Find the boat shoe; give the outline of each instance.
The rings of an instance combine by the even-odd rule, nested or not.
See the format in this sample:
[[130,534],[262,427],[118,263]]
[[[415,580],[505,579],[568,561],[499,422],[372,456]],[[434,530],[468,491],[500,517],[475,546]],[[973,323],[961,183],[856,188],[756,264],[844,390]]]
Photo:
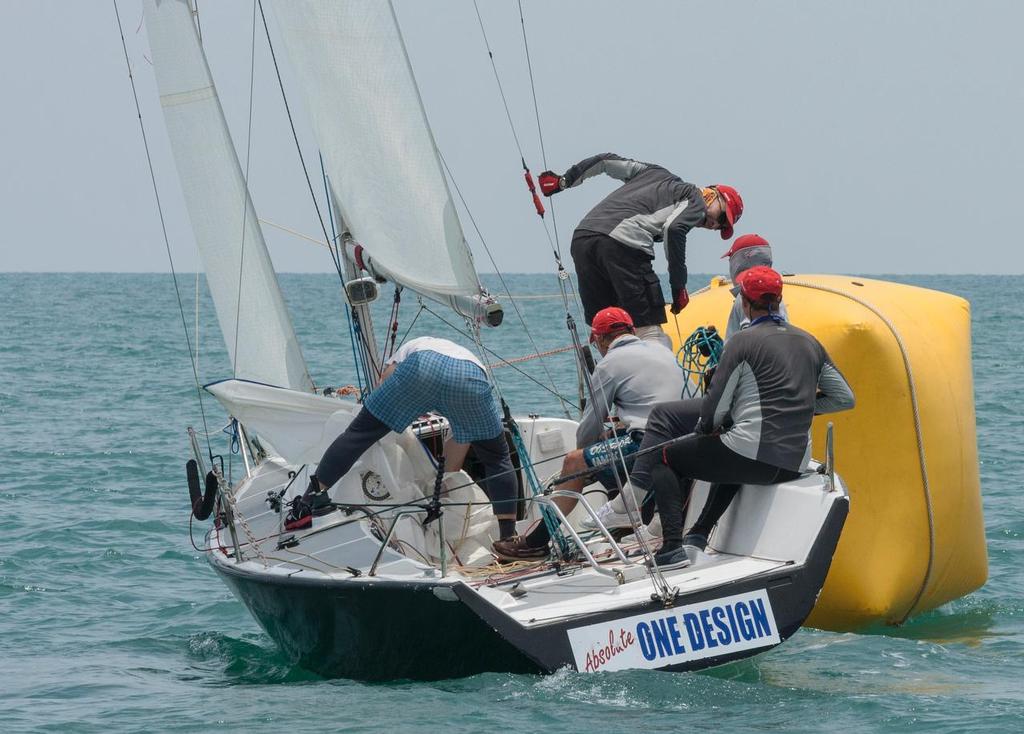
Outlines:
[[653,559],[659,570],[666,571],[685,567],[690,565],[691,561],[685,547],[681,546],[676,546],[666,550],[662,550],[655,554]]
[[284,528],[289,531],[303,529],[311,526],[313,517],[318,517],[333,511],[333,504],[327,492],[313,491],[308,490],[303,495],[291,501],[289,512],[285,519]]
[[506,539],[494,541],[492,547],[495,554],[501,559],[516,561],[517,560],[539,560],[547,558],[549,554],[548,546],[530,546],[524,536],[517,535]]

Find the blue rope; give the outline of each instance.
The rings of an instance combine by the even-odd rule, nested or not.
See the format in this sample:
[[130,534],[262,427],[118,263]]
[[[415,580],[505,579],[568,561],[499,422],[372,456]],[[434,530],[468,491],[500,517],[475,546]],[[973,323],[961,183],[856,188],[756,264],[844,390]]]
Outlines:
[[696,329],[684,342],[677,352],[676,359],[686,378],[683,393],[685,397],[698,397],[704,394],[706,386],[705,376],[718,365],[724,343],[714,326],[705,327],[701,326]]
[[[513,419],[507,421],[519,457],[522,470],[526,474],[533,497],[542,494],[542,490],[517,424]],[[560,530],[560,522],[553,510],[541,505],[540,509],[542,518],[552,539],[557,543],[563,557],[569,552],[568,542]]]

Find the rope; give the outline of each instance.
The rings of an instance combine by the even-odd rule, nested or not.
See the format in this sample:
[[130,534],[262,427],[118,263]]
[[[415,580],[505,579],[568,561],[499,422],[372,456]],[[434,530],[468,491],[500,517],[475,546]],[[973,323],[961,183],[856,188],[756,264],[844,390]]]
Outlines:
[[116,0],[112,0],[125,59],[141,134],[143,142],[165,248],[167,254],[186,343],[192,368],[195,386],[206,439],[208,454],[212,464],[213,460],[212,447],[209,440],[209,431],[203,401],[202,388],[198,374],[197,360],[189,337],[182,299],[169,242],[165,218],[160,197],[140,106],[118,7]]
[[881,320],[892,334],[899,348],[908,381],[918,452],[918,458],[922,479],[925,506],[927,511],[929,541],[927,566],[920,587],[906,612],[896,624],[902,624],[910,617],[923,596],[931,580],[934,565],[935,545],[935,526],[928,474],[927,470],[919,406],[913,372],[907,348],[896,326],[876,307],[862,298],[846,291],[832,287],[786,278],[785,284],[827,292],[847,298],[865,307]]
[[[485,345],[481,345],[482,349],[494,357],[498,358],[502,363],[506,363],[524,377],[543,389],[550,393],[564,403],[568,400],[555,390],[549,387],[524,371],[519,368]],[[425,305],[422,305],[421,308],[466,338],[472,339],[473,337]]]
[[516,364],[565,352],[571,351],[575,349],[575,345],[568,345],[566,346],[549,350],[541,353],[533,354],[507,360],[486,365],[488,369],[495,369]]

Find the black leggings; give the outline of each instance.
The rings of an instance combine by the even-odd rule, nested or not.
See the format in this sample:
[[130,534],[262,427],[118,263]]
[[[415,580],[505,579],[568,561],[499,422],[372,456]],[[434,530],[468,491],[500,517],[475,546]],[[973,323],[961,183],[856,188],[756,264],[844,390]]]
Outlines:
[[[317,480],[326,487],[331,487],[345,475],[359,458],[374,444],[392,430],[372,414],[367,408],[363,407],[346,430],[332,442],[321,459],[316,472]],[[516,499],[517,485],[508,447],[503,433],[493,438],[471,442],[474,452],[482,465],[485,477],[494,477],[483,481],[482,488],[492,503],[495,515],[514,515],[516,511]]]
[[712,482],[709,498],[691,532],[707,536],[728,507],[742,484],[767,485],[798,478],[800,473],[744,457],[724,446],[718,436],[691,434],[665,449],[663,456],[664,463],[655,467],[651,472],[658,512],[661,518],[664,542],[671,543],[681,541],[683,534],[683,509],[685,502],[684,494],[688,496],[694,479]]

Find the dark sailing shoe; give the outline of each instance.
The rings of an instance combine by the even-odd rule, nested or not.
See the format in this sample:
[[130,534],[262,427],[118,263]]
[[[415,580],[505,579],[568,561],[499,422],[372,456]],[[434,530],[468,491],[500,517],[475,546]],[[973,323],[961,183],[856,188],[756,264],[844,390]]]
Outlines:
[[514,536],[508,539],[495,541],[492,546],[494,553],[500,558],[508,560],[538,560],[547,558],[549,553],[547,544],[540,546],[530,546],[526,538],[522,536]]
[[708,540],[706,536],[694,533],[691,533],[684,536],[682,540],[682,545],[695,547],[699,551],[703,552],[706,548]]
[[286,517],[284,526],[285,530],[295,530],[307,528],[312,524],[312,518],[324,515],[333,510],[333,505],[327,491],[316,491],[319,486],[315,479],[311,478],[309,487],[303,495],[292,500],[290,504],[290,510]]
[[690,560],[683,546],[675,544],[666,548],[663,545],[663,549],[654,555],[654,561],[660,571],[666,571],[685,567],[690,565]]

